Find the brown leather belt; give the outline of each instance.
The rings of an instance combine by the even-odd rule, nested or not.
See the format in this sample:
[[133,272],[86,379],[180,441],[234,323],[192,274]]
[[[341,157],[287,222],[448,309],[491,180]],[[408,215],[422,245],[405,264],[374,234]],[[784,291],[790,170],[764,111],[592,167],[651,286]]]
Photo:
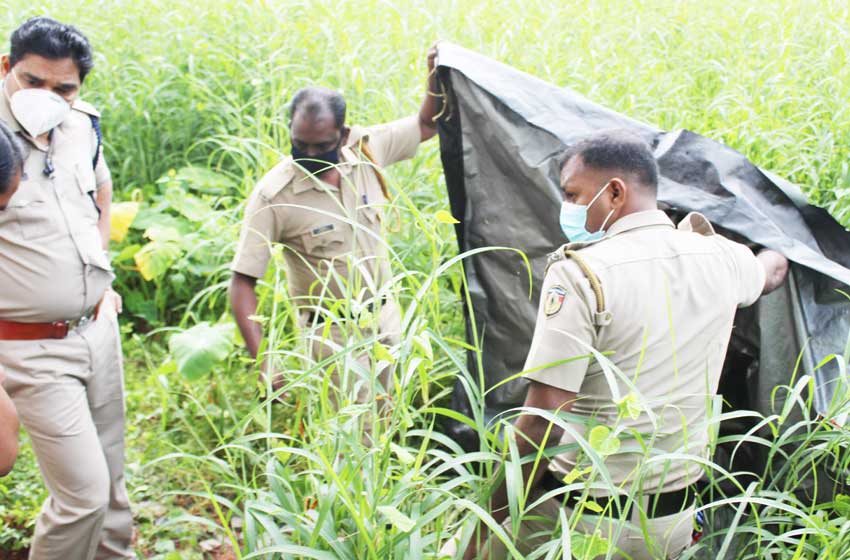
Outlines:
[[92,315],[78,319],[69,321],[59,321],[47,323],[25,323],[6,321],[0,320],[0,340],[32,340],[55,339],[63,339],[78,326],[87,321],[95,321],[99,313],[100,303],[98,303]]

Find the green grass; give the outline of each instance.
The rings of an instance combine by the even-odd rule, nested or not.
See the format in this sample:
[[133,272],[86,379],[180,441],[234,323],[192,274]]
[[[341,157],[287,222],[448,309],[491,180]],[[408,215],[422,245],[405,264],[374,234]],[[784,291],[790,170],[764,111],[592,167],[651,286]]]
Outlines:
[[[460,303],[465,296],[451,228],[432,217],[447,206],[436,141],[423,146],[415,160],[390,169],[402,229],[390,235],[398,290],[409,315],[403,343],[389,350],[400,391],[390,424],[374,428],[381,446],[370,450],[361,446],[360,408],[350,404],[337,414],[329,408],[323,387],[328,365],[309,367],[299,359],[288,301],[273,297],[271,287],[285,288],[285,279],[271,270],[263,292],[263,313],[277,329],[267,345],[287,362],[290,382],[284,404],[273,407],[258,397],[254,368],[235,350],[198,383],[183,379],[167,352],[167,340],[173,330],[226,320],[225,282],[242,200],[258,178],[288,151],[285,102],[298,87],[319,83],[345,92],[351,122],[374,124],[416,111],[425,89],[424,51],[436,39],[452,40],[548,80],[572,88],[613,109],[665,129],[688,128],[733,146],[758,164],[799,184],[811,198],[850,225],[850,52],[850,19],[847,2],[677,2],[328,2],[148,0],[103,2],[14,2],[0,13],[0,28],[5,36],[28,15],[46,13],[77,24],[91,39],[98,55],[83,96],[102,110],[106,147],[119,199],[140,198],[146,219],[170,224],[186,238],[156,280],[146,283],[133,268],[132,250],[120,262],[118,285],[129,305],[124,329],[128,371],[128,478],[136,508],[140,555],[164,558],[202,557],[214,541],[230,543],[241,557],[387,558],[433,557],[441,541],[475,516],[472,505],[486,495],[496,463],[510,451],[497,440],[503,428],[471,421],[485,438],[479,455],[465,455],[433,427],[444,415],[445,397],[458,375],[475,388],[478,371],[466,371]],[[801,386],[781,390],[794,409],[761,419],[780,442],[766,442],[772,475],[742,489],[764,507],[734,505],[743,515],[716,524],[705,548],[737,550],[737,558],[848,558],[846,501],[818,502],[792,492],[823,464],[840,473],[848,467],[848,434],[813,416]],[[0,548],[24,547],[39,498],[37,468],[26,453],[14,478],[0,481],[4,520]],[[197,221],[168,191],[175,188],[210,208],[207,219]],[[713,483],[704,503],[723,500],[723,474],[709,466]],[[191,164],[217,173],[200,180],[187,180],[180,170]],[[139,225],[114,252],[147,242]],[[591,455],[592,479],[604,480],[604,466]],[[751,548],[731,540],[757,534]],[[850,406],[839,398],[831,412],[839,414]],[[353,338],[371,350],[368,334]],[[556,547],[536,557],[556,557]]]

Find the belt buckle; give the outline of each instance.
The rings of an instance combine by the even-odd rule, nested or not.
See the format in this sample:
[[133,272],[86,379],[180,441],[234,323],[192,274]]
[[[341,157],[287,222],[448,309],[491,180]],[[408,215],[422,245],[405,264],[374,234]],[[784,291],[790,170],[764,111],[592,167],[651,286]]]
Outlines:
[[53,338],[60,339],[66,338],[71,329],[69,322],[63,321],[57,321],[52,323],[53,333]]
[[68,334],[79,328],[85,327],[87,325],[92,322],[93,319],[91,315],[87,315],[77,319],[69,320],[71,321],[62,322],[67,328],[64,338]]

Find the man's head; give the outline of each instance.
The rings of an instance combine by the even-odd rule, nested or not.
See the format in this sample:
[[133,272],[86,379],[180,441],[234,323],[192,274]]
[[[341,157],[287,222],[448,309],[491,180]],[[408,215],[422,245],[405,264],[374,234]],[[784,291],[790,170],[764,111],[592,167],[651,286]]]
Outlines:
[[27,21],[12,33],[10,52],[0,58],[0,72],[5,80],[6,94],[10,97],[20,89],[44,89],[55,93],[70,103],[78,96],[81,85],[93,66],[92,50],[87,38],[74,27],[46,17],[35,17]]
[[339,161],[339,150],[348,138],[349,128],[345,126],[346,104],[342,95],[330,89],[318,87],[306,87],[298,91],[293,98],[290,107],[290,135],[292,146],[292,156],[309,171],[315,173],[328,168]]
[[563,155],[560,180],[567,206],[574,205],[587,207],[585,229],[592,233],[606,229],[624,215],[657,208],[658,167],[650,148],[642,139],[626,131],[607,131],[592,135],[569,148]]
[[23,162],[21,150],[17,140],[12,132],[0,121],[0,210],[5,210],[10,200],[17,190],[21,178],[23,167]]

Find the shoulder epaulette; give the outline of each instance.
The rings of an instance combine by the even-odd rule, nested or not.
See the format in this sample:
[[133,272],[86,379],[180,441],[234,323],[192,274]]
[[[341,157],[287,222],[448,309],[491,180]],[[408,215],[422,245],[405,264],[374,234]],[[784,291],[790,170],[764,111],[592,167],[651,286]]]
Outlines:
[[593,318],[595,326],[605,326],[611,323],[613,317],[610,311],[607,311],[605,299],[600,280],[587,263],[580,255],[578,251],[569,248],[566,244],[547,257],[546,273],[548,273],[549,268],[557,262],[568,259],[574,261],[587,279],[595,296],[597,306],[596,310],[593,314]]
[[84,101],[78,99],[73,102],[72,107],[73,110],[76,110],[96,118],[100,118],[101,116],[100,112],[92,105]]

